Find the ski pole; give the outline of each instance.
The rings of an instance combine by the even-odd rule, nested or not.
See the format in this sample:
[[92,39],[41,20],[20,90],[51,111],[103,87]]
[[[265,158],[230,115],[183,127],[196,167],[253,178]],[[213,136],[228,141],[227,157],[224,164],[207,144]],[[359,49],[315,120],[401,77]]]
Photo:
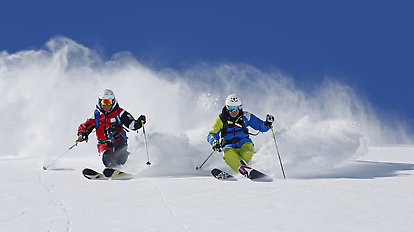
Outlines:
[[75,144],[70,147],[64,152],[59,156],[51,162],[48,164],[43,166],[43,170],[47,170],[48,167],[54,163],[64,155],[70,150],[74,147],[78,145],[79,141],[77,140]]
[[142,121],[142,125],[144,140],[145,146],[147,158],[147,161],[146,163],[149,167],[151,164],[151,163],[149,159],[148,150],[146,136],[145,127],[144,129],[144,124]]
[[271,130],[273,135],[274,142],[276,147],[277,153],[279,160],[279,161],[283,175],[284,179],[286,179],[286,178],[282,162],[279,151],[276,140],[274,131],[273,130],[273,126],[271,126]]
[[202,167],[212,155],[215,151],[213,150],[210,154],[203,162],[201,165],[196,167],[196,170],[203,168]]

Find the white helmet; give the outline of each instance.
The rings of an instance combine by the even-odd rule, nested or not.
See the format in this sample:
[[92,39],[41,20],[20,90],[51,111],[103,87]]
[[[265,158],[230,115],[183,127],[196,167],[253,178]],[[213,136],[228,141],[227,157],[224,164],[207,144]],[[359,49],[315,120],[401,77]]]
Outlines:
[[102,108],[101,100],[102,101],[104,99],[108,99],[112,100],[112,105],[111,110],[114,109],[114,108],[117,103],[115,96],[112,90],[108,89],[103,90],[99,95],[98,102],[98,106],[101,110]]
[[230,94],[226,99],[225,103],[227,107],[228,106],[240,106],[242,105],[242,101],[240,97],[236,94]]
[[112,90],[108,89],[106,89],[102,91],[99,95],[99,99],[109,99],[114,100],[115,98],[115,96]]

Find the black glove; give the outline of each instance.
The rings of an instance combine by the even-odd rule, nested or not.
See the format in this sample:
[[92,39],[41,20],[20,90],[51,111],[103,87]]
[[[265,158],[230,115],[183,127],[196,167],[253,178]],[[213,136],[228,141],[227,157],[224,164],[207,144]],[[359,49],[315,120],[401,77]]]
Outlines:
[[76,141],[83,142],[81,141],[86,141],[87,143],[88,139],[88,135],[89,135],[87,132],[83,131],[79,131],[77,135],[78,135],[78,140]]
[[275,117],[269,114],[267,114],[266,117],[266,121],[264,123],[265,126],[270,127],[271,127],[273,122],[274,122],[275,119],[273,118]]
[[139,120],[135,120],[134,125],[134,130],[137,130],[141,128],[142,126],[142,122]]
[[136,130],[137,130],[141,128],[143,123],[144,125],[146,122],[146,117],[145,115],[141,115],[136,121],[135,119],[134,128]]
[[136,120],[139,121],[144,124],[146,123],[146,116],[144,115],[142,115]]
[[212,144],[212,149],[215,151],[221,152],[221,145],[219,141],[220,140],[214,140]]

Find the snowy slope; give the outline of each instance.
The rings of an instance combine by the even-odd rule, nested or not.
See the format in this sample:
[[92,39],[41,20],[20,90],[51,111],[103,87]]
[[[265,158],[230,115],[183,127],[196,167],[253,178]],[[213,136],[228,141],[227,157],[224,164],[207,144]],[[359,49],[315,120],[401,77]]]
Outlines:
[[234,231],[243,230],[266,231],[385,231],[413,231],[414,203],[412,199],[414,192],[414,146],[405,147],[372,147],[366,156],[354,161],[324,177],[303,179],[299,178],[278,179],[271,183],[255,183],[240,176],[237,182],[222,182],[205,175],[206,170],[197,175],[183,177],[173,176],[143,177],[138,176],[134,179],[123,181],[90,181],[81,176],[81,168],[64,160],[45,172],[30,159],[0,159],[0,166],[3,171],[1,197],[0,225],[3,231],[216,231]]
[[[245,64],[199,64],[184,70],[153,70],[126,53],[118,53],[106,61],[94,51],[66,38],[51,38],[43,49],[21,51],[11,54],[5,51],[0,52],[0,91],[3,100],[0,106],[0,167],[3,173],[0,183],[0,231],[233,231],[242,230],[265,231],[393,231],[412,231],[414,181],[413,183],[414,153],[413,137],[408,131],[403,119],[383,120],[391,117],[375,110],[351,88],[328,77],[323,83],[314,83],[314,87],[301,88],[292,78],[276,70],[264,71]],[[276,117],[274,127],[287,178],[283,180],[271,131],[253,137],[256,153],[250,165],[274,177],[273,183],[255,183],[241,177],[235,182],[221,182],[212,178],[208,172],[214,167],[228,168],[216,152],[201,170],[194,170],[212,150],[205,138],[213,122],[222,109],[225,97],[231,93],[239,93],[243,100],[243,109],[263,119],[268,112]],[[136,117],[144,113],[147,117],[146,129],[151,167],[146,166],[146,154],[142,131],[128,133],[130,157],[123,169],[136,174],[134,179],[125,181],[89,181],[80,174],[83,168],[104,169],[96,150],[96,138],[92,134],[88,143],[80,143],[44,172],[41,167],[55,159],[74,143],[78,126],[93,112],[98,93],[107,86],[113,90],[120,105]],[[409,144],[400,147],[394,144]]]

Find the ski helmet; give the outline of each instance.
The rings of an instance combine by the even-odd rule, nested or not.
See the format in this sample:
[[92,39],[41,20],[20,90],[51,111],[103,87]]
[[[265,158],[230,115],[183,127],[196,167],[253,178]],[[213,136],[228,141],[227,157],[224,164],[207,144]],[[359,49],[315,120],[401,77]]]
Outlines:
[[113,100],[115,99],[115,95],[114,95],[113,91],[107,88],[108,89],[103,90],[99,95],[99,99],[109,99]]
[[236,94],[230,94],[226,99],[225,103],[227,107],[228,106],[242,106],[242,102],[240,97]]
[[111,100],[111,110],[114,109],[114,108],[117,103],[115,96],[112,90],[108,89],[103,90],[99,95],[98,101],[98,105],[99,109],[102,109],[102,100],[107,99],[107,100]]

